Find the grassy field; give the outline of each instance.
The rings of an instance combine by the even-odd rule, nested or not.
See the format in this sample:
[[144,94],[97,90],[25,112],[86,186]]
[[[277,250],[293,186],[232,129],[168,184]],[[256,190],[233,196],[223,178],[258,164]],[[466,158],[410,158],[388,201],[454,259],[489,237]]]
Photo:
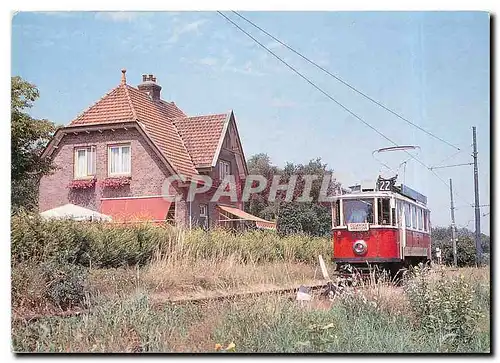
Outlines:
[[[403,287],[396,287],[380,283],[354,293],[349,293],[331,303],[318,304],[308,303],[303,305],[282,296],[268,295],[257,298],[181,305],[170,304],[154,305],[150,296],[139,288],[131,295],[112,298],[103,296],[96,301],[91,314],[77,317],[61,317],[45,318],[29,323],[19,321],[13,324],[13,347],[17,351],[69,352],[214,352],[216,343],[224,347],[233,341],[236,352],[467,352],[486,352],[490,351],[489,310],[489,285],[487,281],[487,270],[468,270],[455,272],[445,271],[446,282],[454,281],[454,289],[462,283],[471,290],[458,290],[451,296],[443,296],[437,307],[442,309],[442,320],[433,322],[431,317],[418,317],[408,298],[409,292]],[[460,296],[465,300],[472,298],[470,306],[459,306],[452,319],[447,319],[444,305]],[[468,331],[460,332],[463,322],[470,318],[475,320]],[[442,276],[428,276],[429,284],[438,284]],[[428,325],[423,324],[422,318],[427,319]],[[456,278],[450,275],[458,273]]]
[[[208,235],[201,231],[187,232],[151,226],[138,226],[109,231],[102,225],[91,225],[81,229],[81,224],[53,224],[30,219],[14,221],[13,228],[12,299],[12,347],[16,352],[214,352],[233,343],[231,351],[244,352],[490,352],[490,293],[489,268],[415,270],[402,287],[382,282],[348,290],[333,301],[296,302],[291,296],[273,294],[256,297],[198,303],[175,304],[164,301],[180,297],[201,297],[215,293],[258,290],[263,287],[297,286],[315,281],[320,277],[317,255],[329,256],[330,240],[296,236],[282,239],[269,233],[252,232],[240,235],[217,231]],[[91,312],[69,317],[52,316],[64,311],[80,311],[88,308]],[[65,247],[58,246],[54,237],[45,237],[48,230],[61,235]],[[84,253],[93,256],[94,263],[83,257]],[[106,251],[106,246],[116,246],[114,251]],[[51,238],[50,243],[43,244],[44,238]],[[124,240],[126,247],[116,248]],[[34,314],[39,314],[36,319],[28,320]],[[146,241],[145,236],[154,236]]]

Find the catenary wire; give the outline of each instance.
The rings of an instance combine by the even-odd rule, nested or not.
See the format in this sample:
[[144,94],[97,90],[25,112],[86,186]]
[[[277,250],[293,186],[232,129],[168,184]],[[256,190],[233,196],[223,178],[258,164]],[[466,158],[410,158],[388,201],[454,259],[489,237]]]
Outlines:
[[[318,86],[313,82],[280,57],[232,20],[220,11],[216,12],[260,46],[299,76],[312,86],[338,105],[347,112],[395,146],[400,146],[395,142],[348,108],[334,98],[328,93]],[[407,151],[402,150],[437,177],[442,183],[448,187],[448,183],[433,170],[419,159]],[[454,193],[467,204],[472,204],[467,202],[456,192]]]
[[460,151],[461,149],[440,137],[436,135],[416,124],[412,122],[400,114],[386,106],[350,84],[338,76],[332,73],[320,65],[310,59],[287,44],[277,38],[259,26],[236,11],[231,11],[235,14],[283,46],[309,63],[313,65],[349,88],[360,95],[382,108],[400,119],[413,126],[430,136]]

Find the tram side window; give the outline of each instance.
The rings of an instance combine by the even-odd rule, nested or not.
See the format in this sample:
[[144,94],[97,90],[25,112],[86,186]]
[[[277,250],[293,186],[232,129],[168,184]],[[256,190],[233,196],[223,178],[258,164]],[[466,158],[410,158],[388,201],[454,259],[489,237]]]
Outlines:
[[425,231],[427,232],[428,230],[428,215],[427,211],[424,210],[423,213],[424,230]]
[[398,226],[402,222],[402,218],[401,215],[403,210],[403,206],[401,202],[398,199],[396,202],[396,209],[397,217],[399,222]]
[[391,211],[390,204],[390,199],[386,198],[379,198],[378,201],[378,223],[381,225],[389,225],[390,223],[390,215]]
[[423,211],[420,207],[418,210],[418,228],[419,230],[423,230]]
[[340,201],[338,200],[337,199],[334,203],[332,210],[332,218],[333,226],[335,227],[340,226]]
[[416,208],[413,204],[411,207],[412,224],[412,228],[417,229]]
[[411,227],[411,219],[410,208],[410,204],[406,203],[404,204],[405,214],[405,223],[406,227]]
[[373,224],[374,222],[373,208],[374,200],[370,198],[365,198],[361,199],[343,199],[343,205],[344,225],[347,225],[349,223],[368,223]]

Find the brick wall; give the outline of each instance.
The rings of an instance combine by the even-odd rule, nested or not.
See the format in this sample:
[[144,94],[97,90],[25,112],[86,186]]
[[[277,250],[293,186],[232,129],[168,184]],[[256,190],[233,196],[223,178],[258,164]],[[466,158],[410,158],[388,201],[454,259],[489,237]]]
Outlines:
[[[52,156],[55,164],[59,168],[53,174],[42,178],[39,191],[39,210],[43,211],[70,203],[78,205],[94,210],[100,211],[101,198],[141,196],[154,196],[162,194],[162,185],[166,177],[170,175],[167,169],[149,145],[135,129],[120,129],[115,131],[105,130],[98,132],[71,134],[65,135]],[[102,188],[98,183],[108,177],[108,146],[119,143],[131,143],[131,184],[116,189],[110,188]],[[74,151],[76,147],[96,146],[96,174],[97,182],[94,188],[86,190],[72,190],[67,187],[74,179]],[[211,226],[217,224],[219,217],[215,202],[209,202],[214,192],[205,194],[198,194],[192,203],[186,202],[187,188],[182,189],[184,200],[176,203],[176,223],[189,228],[189,221],[190,209],[192,226],[197,226],[199,221],[200,204],[208,204],[209,222]],[[231,163],[231,174],[237,175],[237,165],[234,152],[223,147],[220,154],[220,158]],[[242,202],[233,203],[227,198],[223,198],[220,203],[231,205],[242,209]],[[218,164],[209,175],[216,180],[219,176]],[[175,194],[176,190],[172,187],[170,193]]]
[[[162,162],[136,129],[126,130],[122,129],[113,131],[107,129],[101,133],[97,132],[73,134],[66,135],[59,144],[52,157],[58,169],[54,174],[43,177],[40,183],[39,196],[39,210],[43,211],[69,203],[80,205],[87,208],[100,211],[100,197],[121,197],[162,195],[162,183],[170,174]],[[131,143],[131,184],[116,189],[100,187],[99,182],[108,176],[108,146],[117,143]],[[81,146],[96,146],[96,176],[98,182],[95,187],[88,190],[71,190],[67,187],[74,177],[74,149]],[[178,210],[182,212],[182,207]]]

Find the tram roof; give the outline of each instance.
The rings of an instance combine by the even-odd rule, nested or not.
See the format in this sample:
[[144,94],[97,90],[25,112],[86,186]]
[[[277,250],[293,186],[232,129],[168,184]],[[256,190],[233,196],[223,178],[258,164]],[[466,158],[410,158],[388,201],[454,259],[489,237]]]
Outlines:
[[414,203],[420,206],[427,208],[427,206],[425,202],[410,197],[398,191],[379,191],[375,190],[373,191],[362,191],[352,192],[344,194],[338,196],[339,199],[355,199],[364,198],[387,197],[396,197],[397,199],[404,200],[409,202]]

